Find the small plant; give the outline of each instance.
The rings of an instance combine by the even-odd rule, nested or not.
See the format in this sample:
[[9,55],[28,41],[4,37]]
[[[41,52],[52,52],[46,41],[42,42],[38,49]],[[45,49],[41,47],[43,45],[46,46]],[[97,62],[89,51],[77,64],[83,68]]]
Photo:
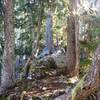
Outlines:
[[72,91],[72,100],[75,100],[75,98],[77,94],[78,91],[83,89],[84,81],[84,80],[86,76],[86,74],[77,84],[73,90]]

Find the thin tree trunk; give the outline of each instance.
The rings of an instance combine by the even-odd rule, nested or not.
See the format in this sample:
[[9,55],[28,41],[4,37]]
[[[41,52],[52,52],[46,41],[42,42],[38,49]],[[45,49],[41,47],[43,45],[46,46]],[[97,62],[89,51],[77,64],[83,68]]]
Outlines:
[[75,44],[76,48],[75,50],[76,52],[76,64],[75,68],[77,76],[78,76],[79,72],[80,64],[79,65],[80,61],[79,50],[79,21],[77,16],[76,15],[75,22],[75,40],[76,46]]
[[[24,72],[24,78],[27,78],[28,76],[29,71],[31,64],[32,66],[32,61],[37,58],[34,56],[38,55],[36,53],[36,51],[38,47],[39,38],[39,34],[41,29],[42,19],[41,20],[42,16],[43,11],[42,13],[43,9],[43,7],[39,12],[38,19],[38,23],[37,36],[35,40],[34,30],[32,28],[33,39],[33,43],[32,48],[33,50],[31,55],[28,59],[26,63],[24,69],[25,67]],[[33,27],[33,23],[32,20],[33,22],[32,17],[31,15],[31,21],[32,23],[31,23]],[[36,39],[36,43],[35,41]]]
[[5,38],[4,48],[3,63],[2,75],[1,80],[1,84],[0,93],[1,95],[4,91],[5,93],[5,89],[9,88],[15,85],[15,77],[14,66],[15,62],[14,61],[15,57],[14,52],[15,43],[14,36],[15,38],[14,33],[14,25],[12,24],[14,24],[13,20],[14,22],[13,17],[14,19],[13,8],[13,1],[11,0],[4,0],[4,40]]
[[36,39],[35,34],[34,27],[33,16],[34,18],[33,13],[31,8],[29,8],[30,10],[30,19],[31,27],[32,39],[32,52],[35,52],[35,43],[36,45],[35,41],[35,37]]
[[59,44],[59,40],[58,33],[56,33],[56,49],[59,50],[60,48]]
[[35,55],[37,56],[38,55],[37,51],[39,46],[39,40],[41,28],[42,22],[42,17],[44,8],[42,7],[43,5],[41,2],[40,7],[38,13],[38,23],[37,34],[36,41],[36,45],[35,49],[36,51]]
[[34,53],[32,53],[32,54],[28,59],[24,67],[24,78],[26,79],[28,76],[29,71],[30,67],[32,64],[33,59],[36,59]]

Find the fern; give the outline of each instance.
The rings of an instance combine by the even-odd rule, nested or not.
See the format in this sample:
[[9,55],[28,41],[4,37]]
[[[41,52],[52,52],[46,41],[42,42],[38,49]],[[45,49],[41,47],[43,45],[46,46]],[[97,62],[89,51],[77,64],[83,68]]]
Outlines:
[[87,75],[85,75],[74,88],[72,91],[72,100],[75,100],[75,98],[77,94],[78,91],[83,89],[84,81],[84,80],[86,76]]

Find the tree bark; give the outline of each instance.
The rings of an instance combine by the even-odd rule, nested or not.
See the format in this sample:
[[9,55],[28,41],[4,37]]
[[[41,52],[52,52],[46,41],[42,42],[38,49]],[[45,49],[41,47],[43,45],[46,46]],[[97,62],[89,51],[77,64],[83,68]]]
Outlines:
[[87,97],[92,93],[99,89],[100,91],[100,45],[99,45],[96,50],[95,54],[94,55],[92,66],[90,70],[86,76],[85,80],[84,81],[84,85],[82,90],[80,92],[79,90],[76,98],[76,100],[80,100],[78,99],[82,100]]
[[37,57],[38,53],[38,51],[37,53],[39,46],[39,41],[41,29],[42,22],[42,18],[44,10],[42,2],[40,4],[40,8],[38,8],[39,12],[38,10],[38,26],[37,30],[36,43],[35,52],[36,50],[35,54]]
[[1,94],[3,93],[5,89],[12,87],[15,85],[15,77],[14,66],[15,62],[14,61],[15,57],[14,53],[15,43],[14,36],[15,38],[14,33],[14,21],[13,17],[14,19],[13,8],[13,1],[11,0],[4,0],[4,40],[5,38],[4,44],[4,48],[3,63],[3,67],[2,72],[1,83],[0,94]]
[[79,37],[79,24],[77,16],[75,10],[78,10],[76,9],[77,7],[77,1],[70,0],[70,6],[69,11],[70,9],[70,15],[68,16],[67,25],[68,23],[67,34],[67,53],[66,58],[67,56],[67,62],[66,60],[67,64],[66,69],[68,70],[66,70],[67,74],[68,77],[77,76],[79,72],[79,42],[78,37],[79,39],[78,35]]
[[67,64],[67,74],[70,76],[68,77],[73,77],[71,76],[76,75],[75,71],[76,59],[75,45],[75,19],[72,15],[68,17],[68,27],[67,40],[67,62],[66,60]]
[[79,21],[77,16],[76,14],[75,21],[75,40],[76,46],[75,44],[76,49],[75,47],[76,57],[76,63],[75,68],[77,76],[79,76],[79,72],[80,64],[80,58],[79,53],[80,55],[79,44]]
[[48,51],[52,51],[53,47],[53,40],[52,27],[52,17],[50,12],[48,12],[46,22],[46,28],[45,41],[45,46],[50,50]]
[[34,55],[34,53],[32,53],[32,54],[28,59],[24,67],[24,78],[26,79],[28,76],[29,71],[31,64],[32,66],[32,62],[35,58],[36,59]]

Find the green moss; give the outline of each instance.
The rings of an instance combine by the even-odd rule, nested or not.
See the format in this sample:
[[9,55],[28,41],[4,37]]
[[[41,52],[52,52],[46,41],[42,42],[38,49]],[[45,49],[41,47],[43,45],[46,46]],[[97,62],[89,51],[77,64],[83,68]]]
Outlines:
[[82,59],[84,60],[80,60],[80,77],[81,77],[85,74],[87,73],[85,72],[88,72],[91,66],[92,62],[92,60],[90,59]]
[[2,96],[1,98],[0,96],[0,100],[10,100],[10,97]]

